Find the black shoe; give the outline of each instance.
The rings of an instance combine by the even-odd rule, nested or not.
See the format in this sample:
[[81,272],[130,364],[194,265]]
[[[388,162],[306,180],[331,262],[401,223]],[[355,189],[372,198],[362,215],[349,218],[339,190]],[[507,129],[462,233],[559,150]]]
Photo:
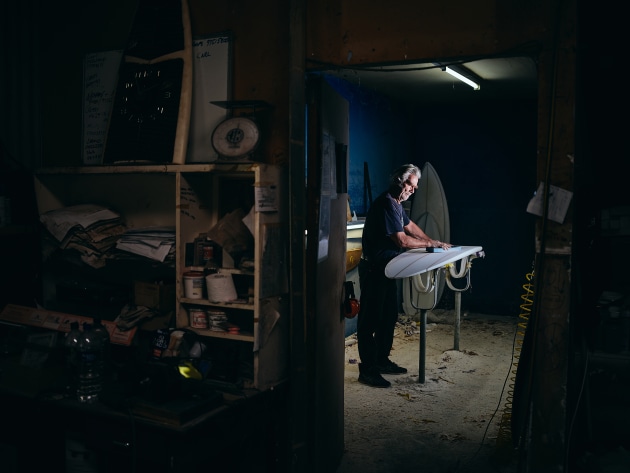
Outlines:
[[388,359],[376,365],[380,373],[385,374],[403,374],[407,373],[407,369],[398,365],[389,359]]
[[358,380],[360,383],[368,385],[373,387],[384,388],[390,387],[391,383],[387,380],[381,376],[377,369],[362,369],[362,366],[360,364],[360,372]]

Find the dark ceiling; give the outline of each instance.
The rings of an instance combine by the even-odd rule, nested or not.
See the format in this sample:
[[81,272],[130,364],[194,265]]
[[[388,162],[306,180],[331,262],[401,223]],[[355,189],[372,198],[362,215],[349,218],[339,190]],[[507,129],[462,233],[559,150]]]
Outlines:
[[329,70],[326,73],[343,79],[353,84],[375,91],[396,101],[418,104],[473,101],[508,98],[512,99],[527,98],[535,98],[537,93],[537,73],[535,61],[528,57],[501,58],[483,59],[459,63],[480,79],[480,90],[474,90],[466,84],[444,72],[440,66],[434,63],[376,66],[369,68],[360,68]]

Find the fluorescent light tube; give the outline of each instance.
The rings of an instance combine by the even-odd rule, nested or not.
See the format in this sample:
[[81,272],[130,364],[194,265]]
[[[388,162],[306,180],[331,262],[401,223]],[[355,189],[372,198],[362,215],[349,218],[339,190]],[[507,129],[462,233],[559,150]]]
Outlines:
[[447,66],[446,66],[444,70],[449,74],[470,86],[475,90],[479,90],[480,89],[480,85],[456,71]]

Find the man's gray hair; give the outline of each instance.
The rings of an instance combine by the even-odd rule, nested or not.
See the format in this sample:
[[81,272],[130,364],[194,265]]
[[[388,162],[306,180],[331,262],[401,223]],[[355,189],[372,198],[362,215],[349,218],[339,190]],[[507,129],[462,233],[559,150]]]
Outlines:
[[412,164],[406,164],[401,166],[394,171],[390,177],[390,184],[397,187],[402,188],[404,187],[404,183],[408,180],[411,175],[416,175],[419,181],[421,177],[421,170],[416,165]]

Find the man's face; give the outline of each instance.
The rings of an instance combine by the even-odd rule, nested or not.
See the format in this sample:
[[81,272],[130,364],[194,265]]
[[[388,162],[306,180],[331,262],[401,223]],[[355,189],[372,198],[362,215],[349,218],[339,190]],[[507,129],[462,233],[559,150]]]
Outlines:
[[411,175],[403,184],[402,193],[401,191],[400,201],[406,201],[418,188],[418,179],[415,175]]

